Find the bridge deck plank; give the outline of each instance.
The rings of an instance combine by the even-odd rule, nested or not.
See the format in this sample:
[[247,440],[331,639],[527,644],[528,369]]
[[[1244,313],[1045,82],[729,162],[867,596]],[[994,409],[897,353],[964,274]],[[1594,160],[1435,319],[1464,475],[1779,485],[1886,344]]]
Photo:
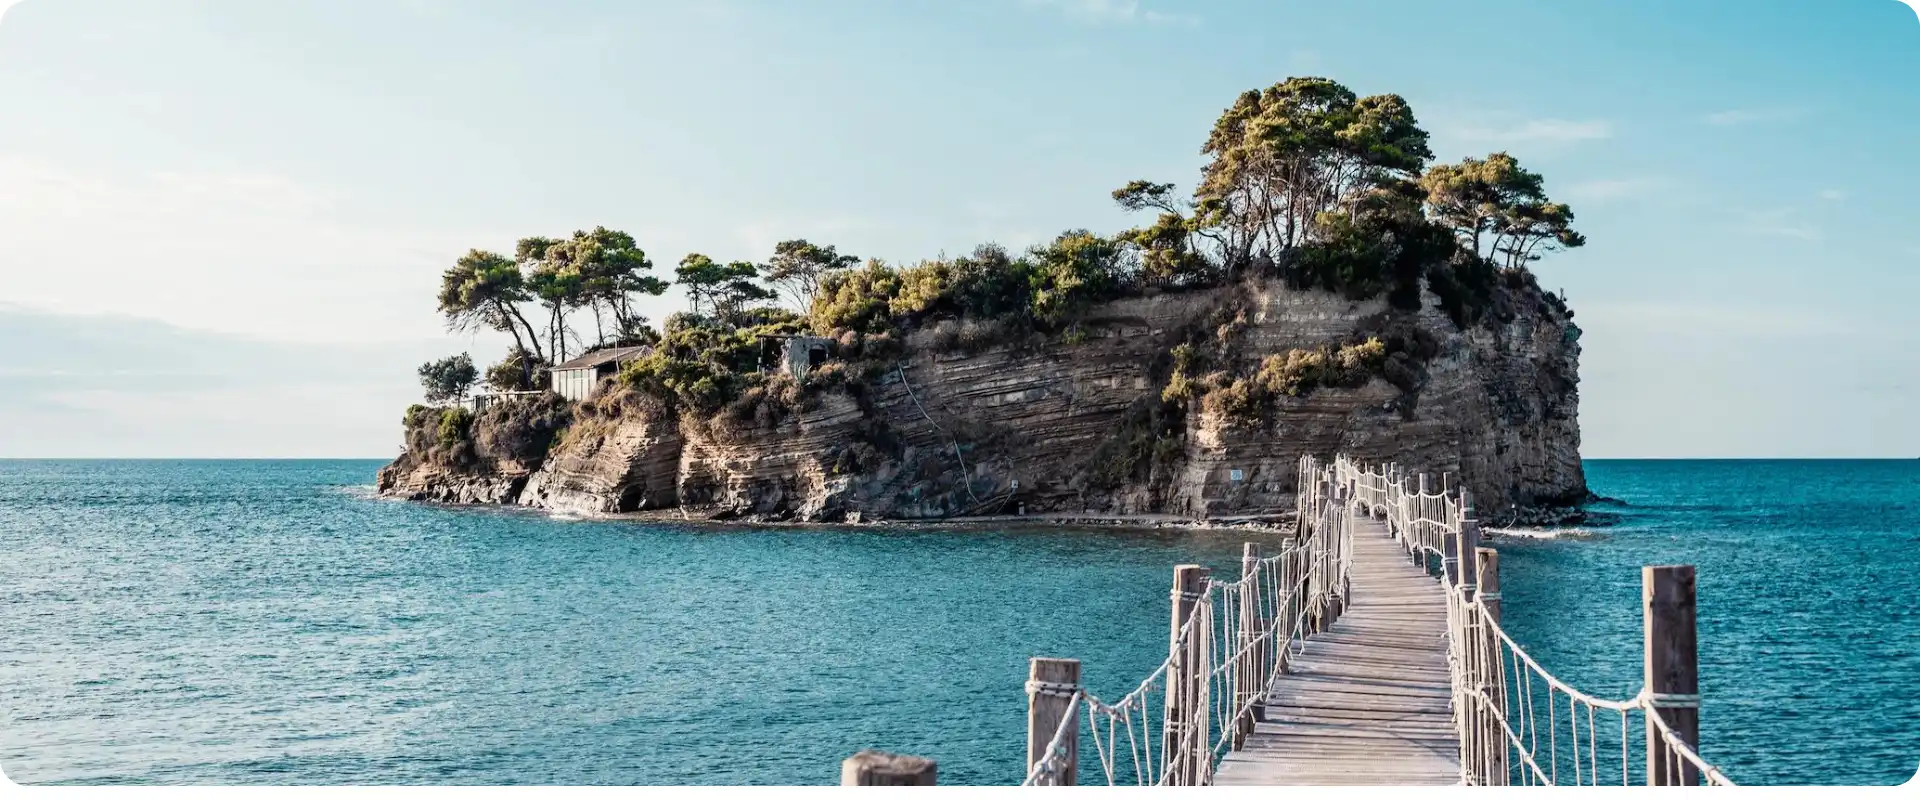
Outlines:
[[1351,567],[1351,605],[1329,630],[1309,638],[1291,661],[1291,672],[1276,677],[1263,722],[1258,723],[1241,750],[1226,754],[1213,781],[1215,785],[1448,785],[1459,783],[1458,741],[1449,705],[1451,692],[1445,652],[1446,600],[1443,590],[1389,538],[1384,523],[1363,517],[1356,520]]

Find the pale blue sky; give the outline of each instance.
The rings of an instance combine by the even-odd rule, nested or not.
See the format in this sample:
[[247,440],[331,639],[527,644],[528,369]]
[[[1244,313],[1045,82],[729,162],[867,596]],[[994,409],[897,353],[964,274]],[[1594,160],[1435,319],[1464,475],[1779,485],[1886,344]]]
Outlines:
[[[1504,148],[1547,175],[1549,192],[1573,204],[1591,245],[1538,266],[1545,285],[1566,290],[1585,330],[1581,414],[1588,457],[1920,456],[1920,274],[1920,153],[1920,21],[1896,0],[1805,2],[1173,2],[1169,0],[971,0],[967,2],[328,2],[25,0],[0,17],[0,333],[0,456],[388,456],[397,450],[399,411],[418,393],[411,368],[428,355],[468,348],[491,360],[499,343],[444,335],[431,305],[439,271],[470,246],[510,251],[514,239],[604,224],[632,232],[662,266],[695,249],[722,258],[763,258],[777,240],[801,236],[892,261],[966,250],[987,239],[1022,246],[1072,226],[1111,231],[1129,224],[1107,193],[1133,177],[1192,183],[1206,129],[1238,92],[1306,73],[1408,98],[1445,160]],[[680,303],[672,294],[649,309],[657,319]]]

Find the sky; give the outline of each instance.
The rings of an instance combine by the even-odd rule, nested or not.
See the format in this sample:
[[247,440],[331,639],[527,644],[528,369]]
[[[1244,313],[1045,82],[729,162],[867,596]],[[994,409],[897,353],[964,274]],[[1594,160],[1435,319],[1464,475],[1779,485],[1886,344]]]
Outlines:
[[[1062,0],[665,2],[0,0],[0,431],[0,457],[388,457],[399,451],[401,410],[420,393],[413,369],[426,358],[467,350],[485,364],[501,354],[498,338],[447,333],[433,308],[439,272],[472,247],[510,252],[516,239],[604,225],[633,233],[663,272],[689,252],[760,261],[780,239],[805,238],[895,262],[966,251],[986,240],[1021,248],[1073,227],[1112,232],[1136,223],[1108,194],[1135,177],[1193,186],[1207,129],[1238,93],[1304,74],[1331,77],[1361,93],[1405,96],[1444,161],[1504,149],[1546,176],[1549,194],[1572,205],[1589,244],[1536,265],[1544,286],[1566,292],[1582,330],[1581,419],[1586,457],[1920,457],[1920,199],[1920,17],[1897,0],[1519,2]],[[643,305],[656,320],[685,304],[673,293]]]

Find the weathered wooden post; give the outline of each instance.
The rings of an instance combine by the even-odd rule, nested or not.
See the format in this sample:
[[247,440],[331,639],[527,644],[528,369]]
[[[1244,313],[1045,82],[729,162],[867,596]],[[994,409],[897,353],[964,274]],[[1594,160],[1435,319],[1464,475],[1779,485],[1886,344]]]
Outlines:
[[[1700,697],[1698,683],[1695,568],[1690,565],[1649,566],[1643,567],[1644,679],[1652,707],[1646,713],[1659,715],[1677,737],[1697,753]],[[1697,785],[1700,777],[1697,766],[1671,752],[1660,733],[1650,721],[1647,727],[1647,782],[1648,786]]]
[[[1486,782],[1490,785],[1506,785],[1508,781],[1507,753],[1509,743],[1503,726],[1506,713],[1506,693],[1504,661],[1498,636],[1489,629],[1485,634],[1485,664],[1491,670],[1484,674],[1489,680],[1486,687],[1491,707],[1483,728],[1487,775]],[[1497,626],[1502,618],[1502,599],[1499,574],[1499,553],[1496,549],[1481,547],[1476,550],[1476,569],[1479,585],[1478,597],[1489,622]]]
[[1457,555],[1458,589],[1462,611],[1460,622],[1464,629],[1455,632],[1465,639],[1459,643],[1465,669],[1464,682],[1468,690],[1476,693],[1476,698],[1459,709],[1462,721],[1462,749],[1470,758],[1466,766],[1476,781],[1485,779],[1476,773],[1485,768],[1478,760],[1486,745],[1484,730],[1486,709],[1477,696],[1487,685],[1487,665],[1485,657],[1484,638],[1487,634],[1483,619],[1473,611],[1478,588],[1478,564],[1479,536],[1478,525],[1469,507],[1461,505],[1459,518],[1454,522],[1458,530],[1443,530],[1450,550]]
[[1298,539],[1289,537],[1282,542],[1282,552],[1288,555],[1279,562],[1281,572],[1278,587],[1284,594],[1279,600],[1277,613],[1281,614],[1274,639],[1269,642],[1269,647],[1274,649],[1272,670],[1276,673],[1285,673],[1288,668],[1287,662],[1290,652],[1290,643],[1295,627],[1298,623],[1302,583],[1300,577]]
[[1345,592],[1351,589],[1341,583],[1342,571],[1338,568],[1347,558],[1346,550],[1350,543],[1347,533],[1352,523],[1351,519],[1354,497],[1351,487],[1342,486],[1336,490],[1338,503],[1333,523],[1334,532],[1330,540],[1330,554],[1328,568],[1331,616],[1329,625],[1338,620],[1348,606],[1350,599]]
[[1463,506],[1459,527],[1457,551],[1461,556],[1459,564],[1460,583],[1464,600],[1470,602],[1474,599],[1479,585],[1478,576],[1477,553],[1480,547],[1481,538],[1479,524],[1470,507]]
[[871,749],[861,751],[843,761],[841,786],[931,786],[936,784],[937,764],[934,760],[912,756],[893,754]]
[[[1048,750],[1060,726],[1077,713],[1076,694],[1081,688],[1081,664],[1077,659],[1030,658],[1030,676],[1025,688],[1028,698],[1027,774],[1031,774],[1035,765],[1048,756]],[[1077,755],[1078,733],[1076,729],[1069,732],[1062,742],[1064,751],[1057,774],[1058,785],[1075,786],[1077,775]]]
[[[1201,659],[1203,641],[1208,632],[1199,628],[1199,620],[1193,620],[1195,609],[1203,602],[1210,569],[1197,565],[1175,566],[1171,601],[1170,654],[1163,725],[1162,770],[1171,785],[1193,785],[1201,772],[1195,755],[1208,749],[1201,726],[1206,720],[1206,710],[1199,707],[1200,690],[1207,679],[1208,668]],[[1185,628],[1190,621],[1196,623],[1192,629]]]
[[[1319,510],[1316,525],[1316,535],[1308,547],[1309,552],[1305,598],[1308,605],[1310,623],[1307,629],[1310,634],[1324,631],[1331,622],[1330,615],[1331,610],[1330,573],[1328,554],[1331,543],[1337,532],[1334,526],[1333,504],[1330,498]],[[1329,482],[1325,488],[1328,493],[1332,493],[1332,486]]]
[[1235,669],[1235,712],[1236,728],[1232,748],[1239,749],[1246,736],[1253,732],[1255,723],[1265,716],[1259,700],[1268,680],[1266,652],[1272,647],[1271,640],[1261,639],[1269,627],[1269,610],[1263,605],[1266,601],[1261,592],[1262,582],[1259,575],[1261,555],[1258,543],[1246,542],[1243,547],[1241,588],[1239,592],[1239,662]]

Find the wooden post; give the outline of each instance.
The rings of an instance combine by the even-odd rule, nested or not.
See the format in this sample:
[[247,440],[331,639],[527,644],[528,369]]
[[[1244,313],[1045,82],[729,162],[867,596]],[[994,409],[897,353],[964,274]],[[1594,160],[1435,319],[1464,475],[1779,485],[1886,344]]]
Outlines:
[[[1063,721],[1077,713],[1074,696],[1081,686],[1081,664],[1077,659],[1030,658],[1030,676],[1026,686],[1028,701],[1027,774],[1031,774],[1034,766],[1048,755],[1048,748]],[[1078,731],[1076,726],[1063,741],[1064,753],[1056,785],[1073,786],[1077,777],[1077,755]]]
[[[1695,568],[1690,565],[1673,566],[1648,566],[1643,568],[1645,684],[1654,706],[1648,713],[1657,713],[1687,746],[1698,752],[1699,701],[1695,596]],[[1697,785],[1700,777],[1695,765],[1670,753],[1660,732],[1651,724],[1647,725],[1647,782],[1648,786]]]
[[1451,587],[1458,586],[1460,581],[1459,538],[1454,536],[1442,536],[1441,541],[1443,576],[1444,586]]
[[1239,750],[1245,738],[1253,733],[1255,722],[1263,719],[1264,711],[1259,699],[1266,686],[1267,662],[1265,655],[1272,642],[1260,639],[1269,627],[1268,611],[1263,607],[1262,582],[1259,577],[1260,548],[1257,543],[1245,542],[1243,548],[1241,588],[1239,592],[1239,641],[1236,648],[1241,653],[1235,671],[1235,734],[1232,747]]
[[871,749],[861,751],[843,761],[841,786],[932,786],[936,784],[937,764],[933,760],[919,757],[893,754]]
[[1459,543],[1456,550],[1460,555],[1459,569],[1460,581],[1464,599],[1470,603],[1478,591],[1478,552],[1481,540],[1478,521],[1469,515],[1460,521]]
[[[1491,701],[1490,712],[1483,725],[1486,768],[1485,782],[1489,785],[1506,785],[1508,781],[1508,742],[1502,723],[1506,713],[1506,691],[1504,661],[1499,638],[1487,630],[1485,637],[1485,671],[1482,676],[1487,680],[1486,689]],[[1502,620],[1502,599],[1499,574],[1499,552],[1491,548],[1481,547],[1476,550],[1476,568],[1479,590],[1478,597],[1489,621],[1496,625]]]
[[1163,725],[1162,768],[1171,785],[1188,786],[1196,782],[1201,771],[1196,756],[1209,749],[1201,725],[1206,721],[1206,709],[1200,708],[1198,702],[1208,671],[1200,656],[1207,631],[1195,629],[1183,639],[1182,630],[1202,600],[1211,570],[1199,565],[1175,566],[1171,601],[1170,654]]
[[1329,606],[1331,613],[1329,625],[1337,621],[1349,604],[1349,599],[1343,592],[1339,579],[1339,564],[1346,557],[1345,548],[1349,545],[1344,533],[1350,525],[1353,496],[1351,488],[1341,487],[1336,489],[1337,509],[1332,523],[1333,533],[1329,540],[1328,576]]
[[1502,599],[1499,572],[1499,551],[1488,547],[1477,547],[1476,552],[1476,571],[1479,589],[1479,599],[1486,608],[1489,618],[1496,624],[1502,621]]
[[1299,617],[1299,603],[1301,584],[1299,579],[1298,554],[1296,549],[1299,539],[1289,538],[1282,541],[1282,552],[1291,554],[1278,563],[1281,571],[1277,585],[1283,594],[1276,613],[1281,615],[1274,639],[1269,642],[1269,647],[1274,649],[1272,672],[1268,676],[1270,681],[1272,674],[1284,674],[1288,669],[1287,661],[1290,651],[1290,642]]
[[[1331,537],[1335,535],[1331,523],[1332,516],[1330,504],[1326,507],[1321,508],[1317,518],[1315,539],[1309,543],[1307,551],[1304,599],[1307,604],[1309,622],[1306,628],[1307,633],[1314,634],[1324,631],[1329,623],[1328,578],[1327,551]],[[1313,604],[1317,597],[1321,602],[1317,605]]]
[[[1458,522],[1458,531],[1444,531],[1448,550],[1458,558],[1455,567],[1458,582],[1457,587],[1463,608],[1460,633],[1466,640],[1459,643],[1464,670],[1463,681],[1470,690],[1478,692],[1488,685],[1485,638],[1488,634],[1480,618],[1471,611],[1478,589],[1478,562],[1479,539],[1477,522],[1469,516],[1463,516]],[[1467,757],[1464,765],[1475,782],[1484,780],[1483,754],[1487,746],[1485,727],[1488,716],[1485,707],[1478,702],[1471,702],[1456,710],[1461,719],[1462,751]]]

